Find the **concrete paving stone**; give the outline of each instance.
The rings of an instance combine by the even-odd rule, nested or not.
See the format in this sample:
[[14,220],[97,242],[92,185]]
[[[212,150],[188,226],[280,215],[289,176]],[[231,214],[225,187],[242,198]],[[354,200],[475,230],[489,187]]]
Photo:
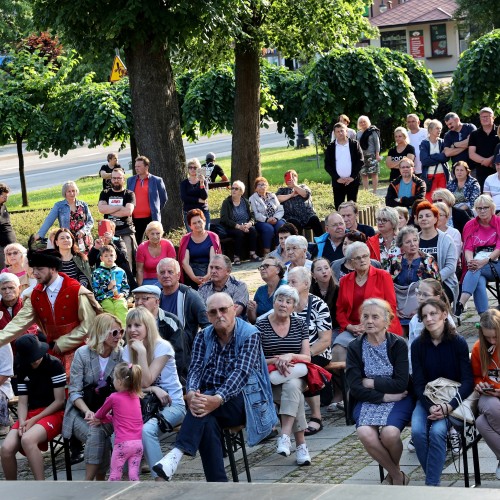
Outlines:
[[314,439],[311,437],[307,437],[307,446],[310,452],[317,451],[322,451],[330,448],[331,447],[336,445],[343,440],[340,438],[333,438],[325,440],[326,439]]
[[281,467],[268,467],[256,466],[251,469],[252,481],[258,482],[262,480],[267,481],[278,481],[292,472],[297,469],[297,467],[294,461],[293,465],[289,465]]

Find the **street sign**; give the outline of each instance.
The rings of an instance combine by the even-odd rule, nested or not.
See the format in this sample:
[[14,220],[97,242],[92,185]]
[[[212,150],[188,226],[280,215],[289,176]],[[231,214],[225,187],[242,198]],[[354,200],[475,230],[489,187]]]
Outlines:
[[118,55],[117,54],[114,58],[113,63],[111,74],[109,80],[112,83],[116,82],[120,80],[128,74],[125,66]]

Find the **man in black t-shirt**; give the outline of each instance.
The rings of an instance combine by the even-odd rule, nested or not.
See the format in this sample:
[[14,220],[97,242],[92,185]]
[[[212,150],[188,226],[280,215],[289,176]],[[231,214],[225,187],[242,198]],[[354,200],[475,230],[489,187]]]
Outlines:
[[111,189],[111,174],[114,168],[122,168],[118,163],[118,156],[114,153],[109,153],[107,156],[107,164],[102,165],[98,175],[103,179],[103,190]]
[[105,219],[111,220],[116,224],[115,234],[121,237],[125,243],[127,250],[127,259],[130,265],[131,269],[134,269],[135,259],[135,254],[137,247],[135,236],[135,228],[133,223],[132,216],[136,202],[134,192],[125,188],[125,173],[123,169],[118,167],[113,170],[111,177],[112,188],[101,192],[99,197],[98,210],[104,215]]
[[206,162],[201,167],[204,174],[206,178],[209,178],[211,183],[215,182],[217,177],[221,177],[221,181],[225,182],[229,181],[228,177],[224,173],[220,165],[214,163],[216,158],[215,154],[211,152],[206,155]]

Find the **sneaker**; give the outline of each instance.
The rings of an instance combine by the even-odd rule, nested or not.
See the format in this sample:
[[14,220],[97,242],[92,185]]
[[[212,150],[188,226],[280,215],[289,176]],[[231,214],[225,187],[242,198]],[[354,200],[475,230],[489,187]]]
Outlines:
[[461,439],[460,435],[455,428],[452,427],[449,431],[448,433],[448,437],[450,444],[451,450],[454,455],[459,455],[461,450]]
[[306,444],[303,444],[296,447],[296,461],[297,465],[302,466],[307,466],[311,465],[311,459],[309,454],[308,449]]
[[499,461],[497,466],[496,473],[496,477],[499,481],[500,479],[500,461]]
[[278,437],[277,442],[277,447],[276,452],[281,455],[287,457],[291,454],[291,441],[289,436],[285,434],[281,435],[283,436]]
[[411,453],[415,453],[415,449],[412,438],[410,440],[407,445],[407,450]]
[[345,412],[345,407],[343,401],[338,401],[340,402],[334,402],[327,406],[326,410],[330,412],[336,411],[340,411]]
[[160,461],[155,464],[152,468],[155,473],[166,481],[170,481],[172,477],[175,473],[178,466],[179,462],[175,456],[170,452],[162,458]]

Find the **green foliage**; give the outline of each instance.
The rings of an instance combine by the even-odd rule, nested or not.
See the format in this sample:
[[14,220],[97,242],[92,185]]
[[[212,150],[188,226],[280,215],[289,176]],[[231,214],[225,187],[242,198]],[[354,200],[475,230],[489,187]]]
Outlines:
[[500,58],[500,29],[491,32],[472,43],[469,49],[462,53],[456,69],[453,75],[452,90],[452,101],[456,112],[463,113],[469,115],[480,110],[485,104],[496,110],[500,110],[500,68],[499,64]]
[[0,51],[4,50],[8,51],[14,48],[23,38],[27,36],[33,31],[32,10],[31,2],[28,0],[0,0]]
[[490,31],[494,29],[500,28],[500,2],[489,0],[456,0],[457,6],[458,7],[454,14],[454,18],[458,21],[460,27],[471,34],[470,35],[473,40],[486,34]]
[[418,111],[422,113],[432,112],[436,105],[435,83],[430,73],[410,57],[406,57],[387,49],[364,48],[346,49],[337,48],[310,65],[302,85],[303,102],[302,107],[303,112],[299,117],[306,128],[317,132],[323,147],[328,143],[334,121],[339,114],[345,113],[352,118],[364,114],[368,115],[373,123],[391,118],[395,123],[402,122],[408,113]]

